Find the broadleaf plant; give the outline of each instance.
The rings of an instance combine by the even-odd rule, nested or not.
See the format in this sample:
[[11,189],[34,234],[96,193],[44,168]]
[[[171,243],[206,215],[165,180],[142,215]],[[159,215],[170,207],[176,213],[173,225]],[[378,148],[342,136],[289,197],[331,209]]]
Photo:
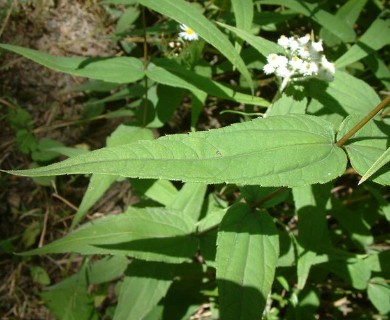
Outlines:
[[[390,256],[387,224],[390,216],[388,155],[390,126],[386,109],[390,97],[379,97],[387,88],[389,55],[383,51],[389,43],[389,25],[379,1],[302,2],[293,0],[225,1],[144,0],[132,1],[111,1],[104,2],[125,11],[117,23],[115,37],[121,44],[120,54],[114,57],[59,57],[13,44],[0,44],[1,49],[15,53],[53,70],[91,79],[76,90],[100,95],[85,104],[85,109],[95,116],[84,120],[116,119],[120,124],[102,144],[103,148],[87,151],[56,144],[46,150],[52,157],[37,157],[37,164],[30,168],[1,168],[8,174],[33,178],[72,175],[91,176],[88,187],[65,236],[48,244],[16,254],[22,256],[75,253],[84,257],[79,272],[46,289],[40,297],[58,319],[194,319],[204,313],[204,319],[301,319],[322,318],[331,313],[338,320],[346,315],[353,319],[385,316],[389,309],[383,295],[389,291],[388,280]],[[97,201],[119,181],[129,183],[131,194],[122,213],[108,213],[99,218],[89,215]],[[116,282],[115,301],[105,313],[94,305],[100,295],[89,286],[99,286],[100,294],[107,289],[110,282]],[[67,160],[51,163],[58,155],[68,156]],[[350,309],[337,306],[343,302],[353,305]],[[294,34],[291,30],[305,30],[305,34]],[[360,175],[364,175],[364,183],[358,187]],[[111,110],[124,101],[124,107]]]

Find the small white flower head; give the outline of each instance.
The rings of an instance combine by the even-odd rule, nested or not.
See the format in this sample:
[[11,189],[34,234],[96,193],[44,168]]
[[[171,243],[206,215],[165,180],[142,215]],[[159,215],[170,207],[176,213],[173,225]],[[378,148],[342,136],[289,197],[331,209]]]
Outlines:
[[289,47],[292,53],[294,53],[299,49],[300,45],[300,44],[296,38],[294,37],[290,37],[289,40]]
[[318,73],[319,77],[327,81],[333,81],[335,72],[335,68],[334,64],[328,61],[324,55],[321,57],[321,61],[319,64],[319,69]]
[[297,51],[298,56],[301,58],[307,60],[305,59],[310,59],[311,55],[311,52],[308,46],[304,45],[304,46],[299,47]]
[[300,70],[301,74],[305,76],[312,76],[317,75],[318,71],[318,67],[317,63],[313,62],[304,62],[301,67]]
[[306,46],[309,42],[311,38],[310,34],[306,34],[305,36],[299,38],[298,41],[301,46]]
[[265,64],[267,65],[264,65],[263,69],[264,73],[268,75],[274,73],[276,69],[276,67],[270,64]]
[[283,69],[286,69],[288,63],[288,59],[284,56],[275,54],[271,54],[267,56],[267,62],[268,62],[263,68],[264,72],[267,74],[275,73],[278,75],[283,76],[280,74],[285,74],[285,70]]
[[319,42],[311,42],[311,46],[314,50],[318,52],[322,52],[323,51],[322,40],[317,41]]
[[300,70],[304,62],[304,61],[297,56],[293,56],[290,60],[289,62],[289,66],[294,70]]
[[282,65],[278,67],[277,67],[275,71],[275,74],[280,77],[283,78],[291,77],[289,76],[292,74],[291,70],[287,68],[287,66]]
[[198,40],[199,36],[198,35],[195,31],[184,24],[181,24],[180,27],[182,31],[179,34],[179,36],[185,40],[189,41]]
[[278,40],[278,44],[284,48],[284,49],[288,49],[290,44],[289,38],[285,37],[287,36],[282,35]]

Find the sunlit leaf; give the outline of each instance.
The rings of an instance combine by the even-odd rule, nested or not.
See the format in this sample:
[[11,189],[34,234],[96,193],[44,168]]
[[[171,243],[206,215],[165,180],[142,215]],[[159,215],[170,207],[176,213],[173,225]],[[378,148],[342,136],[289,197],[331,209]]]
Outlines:
[[253,212],[249,205],[237,204],[228,210],[222,221],[218,234],[217,265],[217,278],[220,301],[220,311],[221,319],[260,319],[266,304],[267,298],[272,285],[279,253],[279,242],[277,230],[271,217],[265,212]]
[[109,254],[129,256],[147,260],[158,261],[183,262],[195,253],[197,246],[197,241],[190,236],[194,229],[194,221],[188,217],[160,208],[147,208],[143,209],[129,208],[126,213],[118,215],[105,217],[84,225],[61,239],[53,242],[43,247],[32,250],[22,253],[22,255],[27,255],[70,252],[74,252],[86,255],[99,254]]
[[82,173],[93,173],[145,178],[156,178],[192,182],[253,184],[268,186],[297,186],[330,181],[344,172],[347,160],[344,151],[334,145],[334,129],[330,123],[312,116],[304,115],[286,115],[265,118],[237,124],[224,128],[201,132],[166,136],[154,141],[144,141],[127,145],[102,149],[41,168],[9,172],[13,174],[28,176],[45,176]]
[[141,79],[144,75],[143,64],[140,59],[129,57],[107,57],[103,58],[95,57],[91,58],[79,57],[62,57],[54,56],[35,50],[7,44],[0,44],[0,48],[14,52],[23,56],[33,61],[56,71],[93,79],[103,80],[108,82],[123,83],[130,83]]
[[336,62],[336,66],[339,68],[348,65],[361,59],[370,54],[375,52],[380,49],[386,45],[390,44],[390,34],[389,21],[377,19],[371,25],[355,45],[348,49],[344,55],[339,58]]
[[206,77],[199,75],[194,72],[184,69],[183,67],[171,60],[165,59],[157,59],[150,63],[146,72],[146,74],[149,78],[156,82],[177,88],[187,89],[197,95],[203,95],[205,92],[211,95],[225,99],[247,104],[251,104],[264,106],[268,106],[269,102],[262,98],[239,92],[227,86],[212,80],[210,77]]

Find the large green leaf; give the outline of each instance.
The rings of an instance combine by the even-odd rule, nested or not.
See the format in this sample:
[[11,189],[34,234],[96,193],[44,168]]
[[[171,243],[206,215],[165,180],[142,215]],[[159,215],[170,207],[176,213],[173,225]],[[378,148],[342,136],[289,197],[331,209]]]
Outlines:
[[219,50],[241,73],[251,85],[252,89],[253,88],[251,76],[244,62],[229,40],[227,36],[224,34],[208,19],[195,7],[183,0],[161,0],[157,1],[153,0],[138,0],[139,3],[150,8],[151,9],[160,13],[192,28],[199,36]]
[[311,81],[307,83],[307,87],[309,95],[317,100],[326,110],[346,116],[349,114],[363,113],[368,112],[380,102],[380,99],[374,89],[365,82],[345,72],[337,71],[334,80],[328,84],[322,81]]
[[319,5],[315,3],[311,3],[307,1],[291,0],[261,0],[259,4],[267,4],[284,6],[289,8],[311,19],[319,24],[333,34],[345,42],[353,41],[355,37],[355,33],[352,27],[346,22],[342,19],[338,17],[331,14],[325,10],[321,9]]
[[126,272],[126,275],[120,287],[118,302],[115,312],[114,320],[122,320],[143,319],[158,303],[166,294],[173,280],[173,271],[176,265],[158,262],[149,262],[134,260],[131,264]]
[[[88,211],[103,195],[109,188],[119,177],[114,175],[101,175],[97,174],[91,176],[89,184],[78,209],[72,222],[72,227],[76,226]],[[149,140],[153,139],[153,133],[149,129],[120,125],[107,139],[107,146],[114,146],[121,145],[141,140]]]
[[285,115],[257,119],[210,131],[166,136],[154,141],[144,141],[122,146],[101,149],[42,168],[8,172],[14,174],[28,176],[45,176],[82,173],[95,173],[117,175],[132,177],[182,180],[187,182],[252,184],[268,186],[299,186],[330,181],[344,173],[347,160],[344,152],[334,144],[334,130],[331,123],[308,115]]
[[242,103],[255,105],[268,106],[269,102],[262,98],[238,92],[227,86],[212,80],[210,78],[199,75],[194,72],[184,69],[182,66],[171,60],[165,59],[157,59],[150,63],[146,72],[146,74],[149,78],[156,82],[177,88],[182,88],[187,89],[197,95],[201,95],[205,92],[218,97]]
[[126,213],[118,215],[105,217],[84,225],[63,238],[43,247],[22,253],[24,255],[44,254],[53,253],[74,252],[86,255],[99,254],[107,254],[131,256],[145,260],[179,262],[185,261],[195,253],[197,246],[197,242],[191,235],[195,228],[193,220],[185,216],[160,208],[147,208],[141,209],[129,208]]
[[220,313],[221,319],[248,320],[260,319],[266,304],[266,301],[272,285],[279,253],[279,244],[278,233],[271,217],[265,212],[254,212],[248,205],[238,204],[229,209],[223,219],[218,233],[217,266],[217,279],[220,301]]
[[[344,147],[346,150],[350,159],[352,167],[360,174],[363,175],[367,172],[375,161],[387,150],[388,140],[390,133],[390,127],[382,122],[377,120],[371,120],[350,139]],[[348,131],[364,117],[364,115],[351,115],[346,118],[341,125],[338,134],[338,139],[345,135]],[[376,182],[385,185],[390,185],[390,170],[385,166],[384,166],[373,175],[371,179]]]
[[298,233],[299,251],[297,265],[298,289],[303,289],[311,268],[314,263],[316,255],[320,252],[320,247],[326,243],[329,243],[329,237],[327,231],[326,208],[326,204],[331,194],[331,187],[330,183],[325,185],[306,186],[297,188],[293,188],[293,192],[295,208],[298,216]]
[[339,58],[336,62],[338,68],[346,66],[359,60],[389,44],[390,44],[390,31],[389,24],[390,20],[376,19],[367,30],[361,37],[357,43],[347,50],[345,54]]
[[2,48],[16,53],[56,71],[89,78],[103,80],[108,82],[123,83],[130,83],[141,79],[144,75],[144,69],[143,64],[140,59],[129,57],[114,57],[96,58],[74,57],[62,57],[54,56],[35,50],[7,44],[0,44],[0,48]]

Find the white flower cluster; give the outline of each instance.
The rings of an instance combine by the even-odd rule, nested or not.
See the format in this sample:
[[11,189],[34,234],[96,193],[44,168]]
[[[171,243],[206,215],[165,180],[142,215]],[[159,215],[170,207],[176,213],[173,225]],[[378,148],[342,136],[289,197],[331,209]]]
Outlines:
[[322,40],[316,42],[311,40],[310,34],[303,37],[291,37],[281,36],[278,40],[278,44],[285,49],[286,55],[270,54],[267,58],[267,64],[262,68],[266,74],[270,74],[274,73],[285,80],[284,87],[287,83],[292,77],[296,78],[309,77],[316,77],[328,81],[332,81],[335,73],[335,68],[333,64],[327,60],[323,52]]

